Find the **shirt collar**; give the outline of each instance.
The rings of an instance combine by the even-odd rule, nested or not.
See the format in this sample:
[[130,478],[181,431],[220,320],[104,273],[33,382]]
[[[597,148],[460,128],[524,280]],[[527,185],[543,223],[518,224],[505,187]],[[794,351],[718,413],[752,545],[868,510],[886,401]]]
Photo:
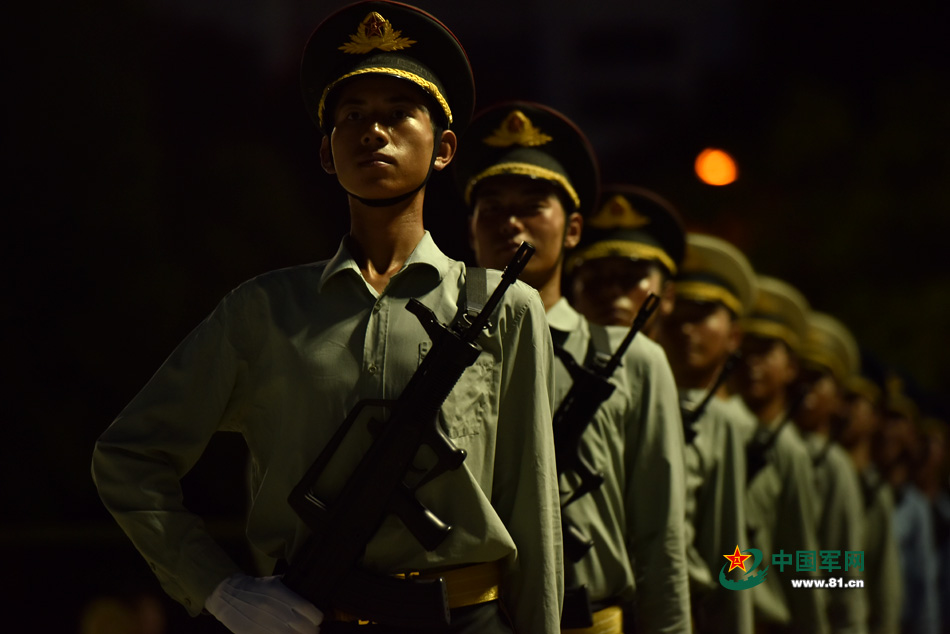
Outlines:
[[[427,267],[436,271],[441,282],[449,270],[452,261],[445,255],[441,251],[434,242],[429,232],[425,231],[423,236],[400,270],[396,275],[399,275],[411,267]],[[349,246],[351,239],[348,235],[343,238],[335,255],[327,263],[320,280],[320,291],[329,279],[346,270],[351,270],[361,276],[360,270],[354,259]]]
[[550,327],[556,330],[564,332],[571,332],[577,330],[581,325],[582,318],[578,312],[571,307],[566,298],[561,297],[547,313],[547,321]]

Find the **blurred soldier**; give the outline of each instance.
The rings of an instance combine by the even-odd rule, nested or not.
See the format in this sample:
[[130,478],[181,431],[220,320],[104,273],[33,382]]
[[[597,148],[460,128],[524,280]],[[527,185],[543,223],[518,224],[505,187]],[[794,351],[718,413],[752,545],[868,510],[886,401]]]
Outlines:
[[923,457],[921,439],[916,424],[919,413],[916,403],[904,393],[902,380],[892,376],[888,381],[884,410],[884,422],[878,447],[880,464],[895,492],[897,503],[894,520],[900,552],[904,594],[901,619],[902,632],[913,634],[935,634],[940,631],[939,616],[939,601],[937,593],[937,555],[934,531],[934,516],[929,501],[913,480]]
[[639,308],[650,292],[662,298],[659,307],[642,331],[655,340],[658,325],[673,308],[674,285],[673,280],[683,259],[685,246],[685,233],[677,211],[670,203],[655,193],[640,187],[624,185],[612,185],[604,188],[599,209],[586,224],[580,245],[567,262],[573,304],[578,311],[593,323],[604,325],[630,326]]
[[[636,626],[641,632],[685,632],[689,630],[689,603],[682,521],[684,508],[683,440],[673,377],[661,348],[640,334],[634,338],[610,380],[614,388],[572,447],[559,446],[559,470],[563,454],[579,455],[603,475],[604,483],[571,502],[581,480],[569,470],[560,479],[564,521],[593,543],[589,551],[565,552],[566,595],[562,631],[609,634]],[[612,354],[629,328],[609,329],[593,325],[572,309],[560,292],[565,251],[578,243],[584,215],[590,215],[598,187],[596,162],[585,136],[564,116],[542,105],[526,102],[508,102],[491,107],[476,117],[461,144],[468,146],[457,156],[456,171],[459,188],[471,210],[472,245],[479,266],[501,267],[522,239],[535,245],[538,251],[521,276],[541,294],[561,362],[589,366],[600,356]],[[564,365],[555,367],[556,403],[562,402],[575,380]],[[628,608],[621,624],[620,604],[628,606],[635,599],[635,617]]]
[[[422,211],[428,178],[451,163],[457,146],[456,132],[470,120],[475,94],[468,60],[456,37],[431,15],[399,2],[365,2],[346,7],[327,18],[312,34],[304,53],[300,77],[308,112],[324,133],[320,149],[321,165],[347,193],[350,228],[333,259],[266,273],[239,286],[191,333],[100,438],[93,459],[94,476],[103,501],[135,543],[170,594],[196,615],[206,609],[237,634],[348,631],[371,614],[375,622],[359,632],[512,632],[508,614],[520,631],[557,632],[562,578],[557,479],[550,423],[553,364],[549,331],[536,292],[522,283],[509,288],[478,341],[477,353],[435,415],[425,414],[433,435],[443,430],[465,459],[427,481],[400,481],[403,455],[371,464],[392,464],[393,477],[377,485],[403,486],[389,503],[410,526],[385,510],[346,506],[350,485],[378,450],[372,416],[381,420],[442,340],[433,341],[481,292],[480,277],[497,284],[497,275],[476,274],[442,254],[424,227]],[[346,550],[363,550],[356,563],[343,559],[327,580],[320,561],[312,561],[307,581],[351,589],[345,613],[332,593],[315,597],[322,605],[314,607],[276,577],[245,575],[183,505],[179,479],[193,466],[217,431],[241,432],[252,458],[252,501],[245,532],[252,544],[271,557],[289,559],[292,570],[316,535],[288,503],[288,497],[326,447],[337,445],[327,467],[306,494],[326,500],[327,532],[337,538],[320,546],[348,543],[346,530],[371,532]],[[436,589],[436,605],[418,609],[384,590],[393,586]],[[434,525],[425,508],[452,527],[423,543],[419,535]],[[406,619],[445,620],[450,609],[450,626],[406,627]],[[415,298],[436,317],[428,322],[407,310]],[[334,443],[342,422],[360,411],[341,445]],[[344,583],[357,574],[373,583]],[[419,583],[394,580],[398,576],[419,578]],[[384,607],[370,612],[368,598]],[[432,452],[419,454],[431,466]]]
[[938,593],[941,612],[940,616],[942,632],[950,631],[950,494],[948,472],[950,465],[947,452],[948,434],[947,423],[932,416],[926,416],[921,420],[920,427],[924,449],[924,458],[916,478],[917,485],[930,502],[934,518],[934,536],[938,557]]
[[900,630],[902,587],[900,559],[894,524],[895,501],[893,491],[873,462],[873,440],[879,433],[881,422],[881,389],[866,377],[856,374],[850,377],[846,386],[847,422],[841,434],[841,442],[847,449],[860,477],[865,520],[862,548],[865,552],[865,591],[868,607],[868,629],[871,634],[898,634]]
[[[845,584],[865,575],[855,568],[846,569],[845,552],[861,550],[865,517],[858,474],[846,452],[836,441],[841,431],[844,410],[843,387],[846,381],[860,366],[857,344],[846,327],[830,315],[813,311],[807,314],[806,337],[800,353],[801,371],[798,377],[805,395],[794,417],[810,453],[815,471],[816,495],[820,510],[817,537],[820,550],[832,553],[828,560],[820,562],[819,569],[825,572],[822,576],[829,579],[841,578]],[[832,632],[861,634],[867,631],[867,604],[865,592],[837,587],[829,590],[827,597],[828,621]]]
[[[798,564],[796,551],[818,552],[816,536],[818,509],[814,494],[814,471],[805,445],[790,419],[796,400],[790,392],[798,373],[798,353],[804,338],[807,303],[800,293],[786,283],[771,277],[759,276],[757,280],[758,292],[753,310],[743,322],[742,356],[735,373],[735,384],[741,398],[756,419],[756,427],[751,430],[747,452],[748,482],[746,506],[750,544],[772,559],[767,580],[752,589],[757,629],[767,632],[827,632],[824,591],[816,589],[792,589],[789,578],[817,578],[816,572]],[[790,555],[793,562],[782,565],[776,558]]]
[[691,596],[693,604],[694,630],[699,633],[726,632],[744,634],[753,632],[752,596],[750,592],[725,589],[720,581],[725,555],[734,553],[735,547],[748,548],[744,499],[746,483],[745,437],[748,429],[754,425],[747,410],[726,397],[723,380],[730,355],[737,351],[742,337],[737,321],[751,309],[755,291],[755,275],[745,256],[729,243],[708,235],[688,234],[686,256],[676,280],[675,302],[669,316],[661,322],[657,339],[666,351],[679,389],[686,429],[687,508],[686,523]]

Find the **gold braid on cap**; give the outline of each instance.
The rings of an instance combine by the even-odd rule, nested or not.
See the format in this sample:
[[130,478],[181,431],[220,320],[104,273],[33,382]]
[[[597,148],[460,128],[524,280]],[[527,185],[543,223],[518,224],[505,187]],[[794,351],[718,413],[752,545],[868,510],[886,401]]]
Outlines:
[[724,287],[706,282],[680,280],[676,282],[675,291],[676,296],[697,301],[717,301],[721,303],[739,317],[743,314],[742,305],[738,298]]
[[322,128],[327,96],[333,88],[343,81],[352,77],[367,74],[379,74],[393,76],[408,80],[418,86],[435,99],[446,115],[448,124],[451,125],[453,118],[451,110],[447,101],[441,93],[438,87],[433,83],[416,74],[399,69],[383,67],[370,67],[356,70],[344,75],[327,85],[319,101],[317,109],[318,120]]
[[792,329],[780,323],[770,320],[753,318],[746,320],[743,324],[744,333],[781,340],[787,344],[791,350],[797,354],[800,348],[800,338]]
[[476,185],[483,180],[493,176],[506,175],[515,175],[551,181],[562,187],[572,200],[576,207],[580,207],[580,198],[566,177],[556,172],[532,164],[516,162],[500,163],[492,166],[470,179],[466,187],[464,197],[467,205],[471,205],[471,195]]
[[846,380],[848,375],[848,371],[845,363],[840,360],[838,356],[826,350],[811,346],[806,343],[803,347],[800,355],[803,361],[827,369],[838,383],[843,385]]
[[677,270],[675,263],[663,249],[654,246],[627,240],[604,240],[593,244],[572,256],[568,261],[567,268],[568,272],[586,261],[610,257],[624,257],[632,259],[657,261],[668,269],[671,275],[675,275]]

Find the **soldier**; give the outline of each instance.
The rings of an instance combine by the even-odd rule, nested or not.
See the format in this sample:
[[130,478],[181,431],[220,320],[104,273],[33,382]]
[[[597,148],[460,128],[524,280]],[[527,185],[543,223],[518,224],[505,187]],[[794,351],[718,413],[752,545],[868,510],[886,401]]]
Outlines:
[[818,510],[813,491],[814,475],[810,457],[790,418],[795,405],[791,390],[798,373],[798,354],[805,332],[806,301],[798,291],[779,279],[759,275],[757,279],[758,294],[752,312],[742,322],[744,334],[734,382],[742,401],[754,416],[755,428],[749,430],[750,438],[747,450],[748,482],[746,496],[749,542],[771,560],[767,580],[752,588],[756,627],[767,632],[827,632],[824,593],[817,589],[792,589],[789,578],[817,578],[806,566],[800,568],[797,561],[776,565],[777,557],[795,560],[797,551],[816,552],[819,546],[816,539]]
[[862,548],[865,552],[865,591],[868,607],[868,631],[872,634],[899,634],[902,597],[902,584],[899,553],[894,524],[895,499],[892,490],[874,463],[873,441],[880,434],[881,418],[881,390],[873,381],[855,372],[847,381],[845,391],[847,419],[841,435],[841,443],[847,449],[860,478],[862,495],[861,499],[865,517]]
[[659,322],[672,311],[675,287],[673,280],[683,259],[685,247],[685,233],[678,212],[667,200],[644,188],[626,185],[612,185],[604,188],[598,210],[587,222],[581,244],[568,260],[567,269],[571,277],[572,305],[593,324],[630,326],[638,310],[650,292],[661,298],[658,309],[642,331],[655,340]]
[[751,310],[755,294],[755,276],[745,256],[729,243],[709,235],[688,234],[685,259],[677,276],[675,300],[671,313],[659,326],[658,341],[667,353],[679,390],[686,426],[687,509],[686,522],[690,584],[695,632],[749,633],[753,632],[752,597],[749,592],[727,590],[719,580],[725,554],[734,554],[735,547],[748,548],[744,500],[746,483],[745,440],[748,429],[754,424],[747,410],[727,398],[724,381],[727,362],[740,345],[742,335],[737,321]]
[[902,380],[893,375],[888,379],[884,407],[884,420],[878,445],[878,463],[895,493],[896,501],[894,524],[900,553],[902,577],[904,590],[901,619],[902,632],[927,634],[940,632],[939,614],[940,602],[937,594],[938,564],[933,511],[926,497],[913,480],[922,461],[922,445],[917,423],[920,413],[917,403],[904,392]]
[[[865,518],[858,474],[846,452],[836,441],[841,432],[844,407],[843,391],[845,382],[861,367],[857,344],[845,326],[832,316],[814,311],[807,314],[807,331],[800,355],[801,371],[798,378],[806,393],[794,417],[811,456],[815,474],[816,497],[819,506],[818,543],[822,550],[836,554],[818,567],[826,571],[825,578],[840,578],[846,583],[864,576],[856,567],[848,569],[843,558],[846,551],[861,551]],[[828,591],[827,611],[830,630],[836,633],[866,632],[868,608],[865,592],[838,588]]]
[[[615,387],[579,438],[579,447],[570,447],[604,475],[603,485],[569,503],[580,482],[570,470],[560,477],[565,523],[593,542],[589,552],[566,551],[566,594],[562,631],[617,633],[635,626],[645,632],[684,632],[689,630],[688,595],[682,524],[684,510],[683,445],[674,382],[661,348],[638,334],[609,382]],[[539,104],[511,101],[489,108],[476,117],[462,142],[468,146],[456,159],[457,183],[471,212],[472,247],[480,266],[501,267],[515,245],[524,239],[537,246],[537,255],[524,271],[523,279],[540,291],[556,346],[567,352],[567,363],[586,364],[599,354],[611,354],[628,330],[597,327],[576,313],[561,294],[564,251],[578,244],[584,215],[589,213],[596,199],[597,173],[595,158],[583,134],[561,114]],[[555,366],[556,402],[561,402],[572,386],[572,377],[564,365]],[[628,609],[621,624],[619,604],[636,600],[635,617]]]
[[[443,256],[423,226],[422,211],[428,177],[449,165],[473,107],[474,91],[468,59],[452,32],[430,15],[405,4],[382,1],[353,4],[329,16],[313,33],[304,52],[301,79],[308,111],[325,135],[320,148],[321,163],[347,192],[351,227],[333,259],[264,274],[238,287],[192,332],[98,440],[92,470],[103,501],[155,571],[166,590],[195,616],[205,608],[234,632],[314,632],[348,631],[356,627],[378,586],[362,588],[350,600],[358,606],[343,614],[332,599],[316,608],[283,585],[279,577],[253,577],[240,570],[182,504],[179,479],[192,467],[215,431],[237,431],[245,437],[252,461],[251,504],[245,533],[254,547],[293,566],[312,532],[288,505],[288,495],[358,403],[398,397],[435,343],[406,305],[414,297],[449,324],[479,290],[462,264]],[[468,453],[462,464],[415,488],[415,498],[453,528],[429,551],[401,521],[390,514],[370,537],[356,568],[392,585],[396,574],[430,580],[417,586],[446,587],[451,624],[445,628],[387,627],[387,622],[419,617],[398,603],[365,631],[511,632],[507,612],[520,632],[557,632],[562,588],[560,521],[551,421],[552,358],[550,337],[538,293],[518,282],[505,294],[477,343],[482,352],[465,371],[431,424]],[[369,418],[386,419],[388,408],[366,407],[310,494],[329,500],[330,510],[379,429]]]

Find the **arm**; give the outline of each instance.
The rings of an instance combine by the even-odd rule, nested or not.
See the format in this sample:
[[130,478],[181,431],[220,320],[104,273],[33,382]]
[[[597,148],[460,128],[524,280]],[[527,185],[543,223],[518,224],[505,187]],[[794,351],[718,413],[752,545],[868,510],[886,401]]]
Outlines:
[[651,341],[641,340],[634,349],[641,360],[629,357],[625,362],[634,364],[631,379],[635,404],[628,425],[628,480],[625,494],[628,526],[628,551],[631,555],[636,584],[637,621],[640,629],[651,632],[681,632],[690,630],[689,592],[683,525],[685,514],[685,488],[683,431],[675,382],[663,351]]
[[[783,438],[789,446],[787,462],[782,470],[783,483],[781,497],[779,502],[777,527],[773,547],[776,551],[781,548],[788,552],[799,550],[816,551],[822,546],[817,540],[818,508],[815,498],[814,485],[815,477],[810,456],[797,435],[791,437],[792,428],[782,432],[790,435]],[[824,590],[796,591],[787,586],[783,588],[791,617],[791,625],[796,630],[820,633],[829,631],[826,613],[826,595]],[[786,570],[785,577],[818,577],[817,573],[793,572]],[[782,583],[787,583],[787,578],[781,578]],[[791,438],[795,438],[797,442],[790,442]]]
[[223,579],[240,570],[204,529],[201,519],[184,508],[179,480],[198,460],[213,433],[218,429],[239,373],[239,355],[228,339],[225,325],[226,299],[214,313],[198,326],[177,348],[146,385],[98,440],[93,454],[92,473],[103,502],[146,560],[168,594],[183,604],[193,616],[201,612],[207,597]]
[[[826,459],[828,466],[832,468],[829,494],[824,506],[822,525],[823,529],[819,535],[819,548],[840,551],[843,557],[845,551],[861,550],[862,546],[854,547],[863,541],[863,526],[865,522],[862,493],[857,474],[848,457],[838,446],[832,446]],[[835,632],[866,632],[868,611],[867,596],[865,592],[838,591],[828,593],[829,624]],[[847,581],[852,578],[864,578],[862,573],[840,570],[835,574],[826,572],[826,576],[841,576]]]
[[553,360],[552,345],[540,298],[535,292],[520,284],[517,296],[528,299],[515,304],[514,310],[518,310],[513,326],[505,334],[505,354],[500,389],[500,403],[492,496],[492,503],[507,528],[517,547],[516,559],[511,562],[505,579],[504,600],[518,632],[559,632],[560,612],[563,595],[563,576],[559,500],[551,421],[553,386]]

